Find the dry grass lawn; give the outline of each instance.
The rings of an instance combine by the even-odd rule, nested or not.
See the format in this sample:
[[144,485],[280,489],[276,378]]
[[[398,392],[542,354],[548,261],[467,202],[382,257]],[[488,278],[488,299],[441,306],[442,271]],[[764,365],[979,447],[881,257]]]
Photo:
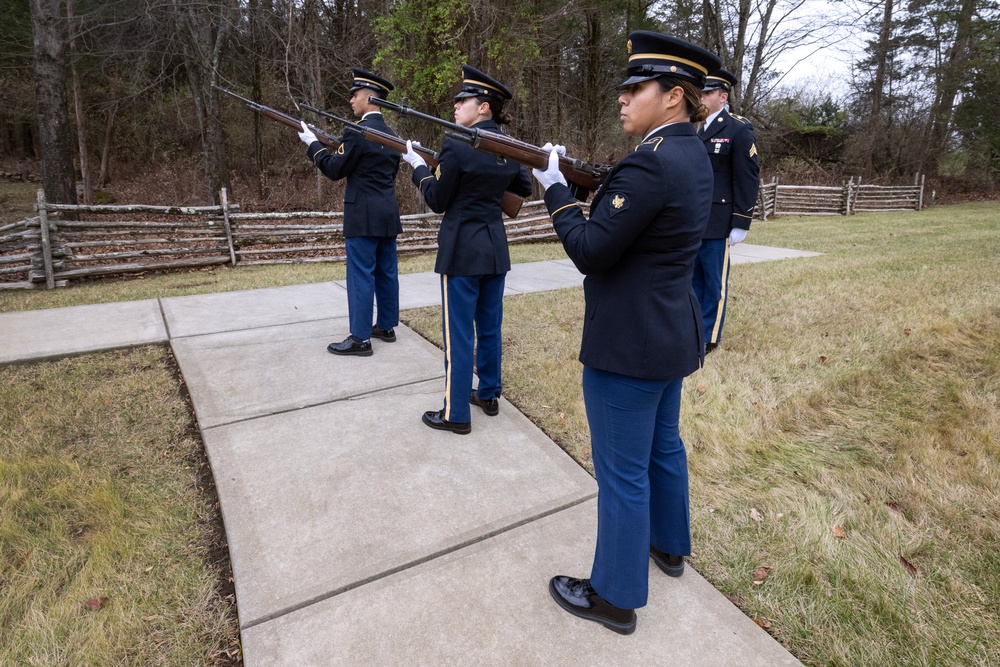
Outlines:
[[[1000,203],[939,207],[919,213],[865,214],[844,218],[783,218],[753,225],[750,242],[822,252],[822,257],[734,266],[724,344],[685,384],[681,426],[689,451],[696,568],[804,662],[811,665],[1000,665],[1000,361]],[[162,351],[153,348],[0,370],[0,664],[39,664],[196,664],[228,645],[227,607],[215,593],[218,574],[205,548],[205,492],[199,488],[192,424]],[[583,308],[582,289],[519,296],[504,303],[505,395],[587,469],[592,469],[577,357]],[[332,279],[331,267],[278,267],[156,277],[42,293],[0,294],[0,311],[214,291]],[[440,341],[440,309],[407,311],[405,321],[433,341]],[[519,262],[562,256],[557,245],[512,248]],[[408,259],[404,270],[429,271],[432,259]],[[82,605],[94,597],[109,600],[94,612]]]
[[0,367],[0,563],[0,665],[77,666],[106,665],[207,665],[218,667],[240,664],[235,607],[228,578],[229,564],[210,472],[190,410],[181,393],[170,356],[163,348],[151,347],[122,352],[110,352],[30,365]]
[[[865,214],[844,218],[783,218],[753,225],[750,242],[817,251],[822,257],[735,266],[723,346],[685,384],[681,419],[691,473],[694,566],[805,663],[813,665],[1000,665],[1000,311],[1000,289],[995,272],[1000,253],[1000,204],[973,204],[911,213]],[[577,357],[584,304],[581,289],[521,296],[505,301],[504,333],[505,395],[584,466],[592,471]],[[409,323],[435,342],[440,341],[439,309],[408,312]]]

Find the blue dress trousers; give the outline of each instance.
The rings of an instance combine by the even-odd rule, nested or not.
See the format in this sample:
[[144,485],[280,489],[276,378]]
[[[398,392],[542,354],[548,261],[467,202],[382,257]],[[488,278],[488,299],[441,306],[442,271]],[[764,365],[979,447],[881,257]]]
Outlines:
[[[395,194],[395,178],[399,168],[400,156],[398,152],[365,139],[355,132],[345,132],[341,146],[333,153],[317,140],[308,147],[308,156],[324,175],[333,180],[346,179],[343,232],[345,238],[347,287],[351,335],[363,341],[370,339],[374,302],[378,305],[376,325],[385,330],[394,328],[398,323],[399,306],[396,238],[402,231],[398,206]],[[359,123],[386,133],[393,134],[380,113],[370,112]]]
[[[415,169],[411,180],[419,187],[428,206],[437,213],[444,213],[439,233],[435,272],[441,275],[442,305],[442,328],[445,351],[445,380],[444,419],[453,422],[470,422],[469,397],[471,393],[474,351],[479,382],[478,397],[485,399],[500,397],[501,391],[501,341],[502,303],[505,277],[510,268],[510,259],[500,203],[505,190],[527,198],[532,190],[530,177],[523,166],[474,149],[464,142],[449,138],[444,141],[435,173],[425,166]],[[489,119],[472,126],[486,131],[500,132],[495,122]]]
[[728,285],[730,262],[729,234],[733,228],[749,230],[758,193],[759,183],[759,166],[753,126],[744,117],[729,114],[724,108],[713,121],[699,132],[711,160],[714,185],[710,216],[702,245],[699,251],[693,275],[693,287],[701,305],[706,342],[716,344],[720,341],[728,296]]
[[595,590],[608,602],[621,608],[638,608],[647,602],[649,545],[678,556],[690,554],[687,465],[678,425],[682,379],[699,368],[703,360],[701,309],[691,286],[693,266],[707,222],[712,193],[711,165],[692,124],[683,121],[657,129],[615,166],[593,198],[589,221],[567,187],[556,184],[546,191],[545,200],[559,238],[578,269],[584,274],[585,314],[580,360],[584,364],[583,387],[598,487],[598,535],[590,581]]

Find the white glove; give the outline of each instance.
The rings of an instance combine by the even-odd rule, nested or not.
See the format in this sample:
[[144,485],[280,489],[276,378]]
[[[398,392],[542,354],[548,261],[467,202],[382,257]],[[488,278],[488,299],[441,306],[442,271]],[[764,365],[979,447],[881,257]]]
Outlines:
[[548,141],[541,149],[549,151],[548,167],[544,170],[533,168],[532,174],[545,191],[555,183],[568,184],[565,178],[559,170],[559,157],[565,155],[566,151],[564,146],[558,145],[554,146]]
[[426,166],[425,160],[414,150],[414,146],[420,147],[422,145],[418,142],[408,140],[406,144],[406,151],[402,156],[403,160],[406,161],[414,170],[420,166]]
[[317,141],[317,138],[313,131],[310,129],[304,121],[300,121],[303,131],[298,133],[299,138],[308,146]]
[[740,228],[733,228],[730,233],[729,238],[729,245],[733,246],[740,243],[746,238],[748,231]]

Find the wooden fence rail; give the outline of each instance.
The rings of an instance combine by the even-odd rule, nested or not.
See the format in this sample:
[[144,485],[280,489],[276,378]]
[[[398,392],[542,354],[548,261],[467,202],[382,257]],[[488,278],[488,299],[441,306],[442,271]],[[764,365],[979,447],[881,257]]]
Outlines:
[[850,215],[857,212],[872,211],[922,210],[924,206],[924,175],[916,177],[913,186],[885,186],[862,184],[860,178],[852,178],[841,186],[808,186],[779,184],[777,177],[770,183],[761,182],[754,216],[765,220],[776,215]]
[[[0,226],[0,289],[58,287],[76,280],[223,265],[237,266],[345,261],[342,212],[315,211],[255,213],[241,212],[239,204],[229,204],[226,189],[221,190],[220,206],[69,205],[46,203],[43,191],[38,191],[37,216]],[[888,186],[863,185],[853,179],[841,187],[780,185],[776,180],[761,186],[755,215],[764,219],[778,215],[844,215],[858,211],[921,210],[924,205],[922,176],[914,186]],[[504,222],[510,244],[557,240],[543,201],[525,202],[518,217]],[[434,212],[402,216],[403,232],[396,241],[400,255],[436,251],[436,236],[442,217]]]
[[[75,280],[222,265],[234,266],[345,261],[342,212],[313,211],[258,213],[241,212],[238,204],[230,204],[223,189],[220,206],[80,205],[48,204],[40,190],[36,217],[0,226],[0,289],[25,289],[62,287]],[[504,221],[510,244],[557,239],[543,201],[525,202],[517,219]],[[396,239],[400,255],[434,251],[441,215],[431,213],[402,216],[403,234]]]

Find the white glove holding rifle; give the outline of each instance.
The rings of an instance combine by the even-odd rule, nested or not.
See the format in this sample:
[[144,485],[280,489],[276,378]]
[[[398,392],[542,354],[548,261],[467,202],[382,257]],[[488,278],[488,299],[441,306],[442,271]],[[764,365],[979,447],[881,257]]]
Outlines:
[[315,134],[307,125],[304,121],[300,121],[303,131],[298,133],[299,138],[304,142],[307,146],[318,140]]
[[560,145],[553,146],[549,141],[541,148],[549,152],[548,167],[544,171],[533,167],[532,172],[534,177],[545,190],[557,183],[566,185],[567,181],[559,169],[559,157],[566,155],[566,150],[564,146]]
[[732,228],[729,237],[729,245],[733,246],[741,242],[747,237],[748,231],[740,228]]
[[403,160],[406,161],[414,170],[420,166],[426,166],[425,160],[414,150],[414,146],[421,147],[420,143],[415,141],[407,140],[406,145],[406,151],[402,156]]

